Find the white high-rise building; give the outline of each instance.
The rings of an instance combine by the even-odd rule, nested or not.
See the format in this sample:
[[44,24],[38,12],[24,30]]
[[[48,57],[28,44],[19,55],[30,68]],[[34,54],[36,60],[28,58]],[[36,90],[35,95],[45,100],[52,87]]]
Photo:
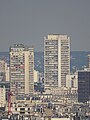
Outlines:
[[19,95],[26,95],[33,94],[34,90],[34,49],[23,45],[24,44],[17,44],[16,46],[16,44],[10,47],[10,89],[14,94]]
[[59,87],[66,86],[66,75],[70,73],[70,37],[66,36],[68,35],[51,34],[49,36],[48,34],[45,38],[44,36],[44,74],[45,84],[45,88],[52,87]]

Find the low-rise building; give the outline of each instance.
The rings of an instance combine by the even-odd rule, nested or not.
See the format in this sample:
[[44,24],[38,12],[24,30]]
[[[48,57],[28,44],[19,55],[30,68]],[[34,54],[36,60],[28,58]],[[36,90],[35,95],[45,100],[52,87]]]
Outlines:
[[61,87],[59,88],[52,88],[50,91],[50,92],[52,95],[54,100],[58,101],[62,101],[64,103],[74,103],[78,101],[78,95],[77,88],[69,88],[65,87]]

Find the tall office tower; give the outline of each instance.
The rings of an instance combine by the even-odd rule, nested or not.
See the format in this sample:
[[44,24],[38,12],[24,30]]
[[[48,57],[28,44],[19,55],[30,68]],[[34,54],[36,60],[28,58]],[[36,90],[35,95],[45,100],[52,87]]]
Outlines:
[[78,102],[85,102],[90,101],[90,70],[86,69],[88,70],[85,69],[85,70],[78,71]]
[[52,35],[46,35],[48,36],[44,37],[44,72],[45,86],[46,88],[51,87],[59,87],[66,86],[66,75],[69,74],[70,74],[70,37],[66,36],[68,35],[50,34]]
[[14,94],[21,95],[28,95],[33,94],[34,90],[34,49],[23,45],[24,44],[17,44],[16,46],[16,44],[10,47],[10,89]]

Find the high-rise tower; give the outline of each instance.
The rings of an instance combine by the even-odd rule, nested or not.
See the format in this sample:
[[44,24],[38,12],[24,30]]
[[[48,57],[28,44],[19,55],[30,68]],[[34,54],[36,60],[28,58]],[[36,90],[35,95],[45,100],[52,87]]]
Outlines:
[[44,72],[45,86],[46,88],[51,87],[59,87],[66,86],[66,75],[70,73],[70,37],[66,36],[68,35],[51,34],[49,36],[48,34],[45,38],[44,36]]
[[85,102],[90,101],[90,69],[86,69],[84,70],[79,70],[78,73],[78,102]]
[[21,95],[28,95],[33,94],[34,88],[34,49],[23,45],[24,44],[16,44],[10,47],[10,89],[14,94]]

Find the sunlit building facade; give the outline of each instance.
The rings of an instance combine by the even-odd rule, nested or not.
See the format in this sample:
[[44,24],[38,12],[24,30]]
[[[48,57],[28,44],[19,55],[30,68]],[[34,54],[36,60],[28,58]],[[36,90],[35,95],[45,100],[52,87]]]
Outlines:
[[23,45],[24,44],[16,44],[10,47],[10,89],[14,94],[19,95],[26,95],[33,94],[34,90],[34,49]]
[[78,88],[78,73],[76,71],[75,73],[67,74],[66,77],[66,87],[69,88]]
[[45,38],[44,36],[44,76],[45,86],[46,88],[51,87],[60,87],[64,86],[65,88],[66,84],[66,75],[70,73],[70,37],[66,36],[68,35],[51,34],[49,36],[48,34]]

